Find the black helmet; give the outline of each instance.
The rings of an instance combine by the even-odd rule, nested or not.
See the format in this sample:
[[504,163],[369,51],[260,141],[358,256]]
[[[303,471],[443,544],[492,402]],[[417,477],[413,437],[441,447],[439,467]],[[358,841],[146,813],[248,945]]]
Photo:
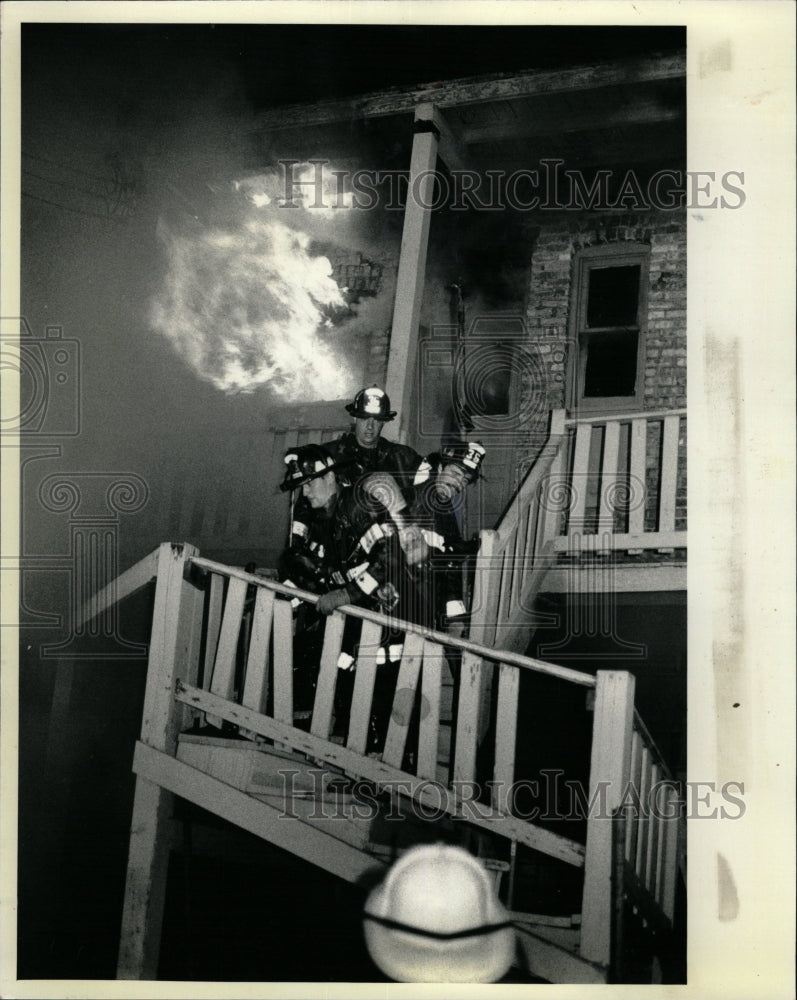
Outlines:
[[450,445],[442,449],[441,464],[455,464],[464,469],[469,482],[473,482],[479,477],[481,464],[486,454],[485,448],[478,442],[464,442]]
[[304,483],[324,475],[332,471],[336,471],[348,463],[338,463],[326,448],[317,444],[309,444],[304,446],[289,450],[285,455],[284,460],[286,467],[285,477],[279,488],[283,492],[301,487]]
[[352,402],[345,407],[348,413],[355,418],[365,418],[372,417],[384,422],[393,420],[397,412],[390,409],[390,399],[384,391],[374,386],[359,391]]

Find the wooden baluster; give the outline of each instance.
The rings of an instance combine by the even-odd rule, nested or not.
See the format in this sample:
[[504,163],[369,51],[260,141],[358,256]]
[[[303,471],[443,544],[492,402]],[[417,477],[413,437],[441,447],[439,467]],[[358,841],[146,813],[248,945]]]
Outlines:
[[649,834],[649,824],[648,801],[651,784],[651,756],[649,748],[643,745],[641,764],[641,782],[639,790],[642,809],[638,822],[638,833],[634,865],[637,876],[644,882],[645,872],[645,863]]
[[632,420],[631,429],[631,445],[630,470],[631,482],[629,520],[628,530],[630,535],[640,535],[644,532],[645,512],[645,500],[647,492],[646,477],[646,455],[647,421],[644,417]]
[[[497,555],[499,536],[495,530],[483,530],[480,534],[480,546],[477,558],[474,584],[473,611],[469,633],[469,639],[487,646],[496,646],[498,604],[500,580]],[[483,735],[489,723],[492,679],[492,665],[477,658],[478,662],[475,697],[477,701],[476,716],[477,738]],[[460,703],[463,696],[460,689]]]
[[[640,794],[642,767],[642,744],[639,732],[634,730],[632,737],[630,772],[630,783],[638,795]],[[637,843],[639,831],[640,808],[639,812],[627,814],[626,831],[625,856],[631,865],[635,865]]]
[[566,457],[568,450],[568,437],[565,432],[565,410],[556,410],[552,412],[551,425],[551,440],[559,438],[559,443],[548,474],[541,484],[541,508],[539,518],[539,524],[535,539],[535,556],[542,554],[560,533],[561,514],[564,506]]
[[663,438],[661,460],[661,477],[659,499],[659,532],[673,532],[675,527],[675,513],[677,482],[678,444],[680,417],[675,414],[664,418]]
[[479,722],[479,712],[483,663],[481,657],[466,651],[462,656],[456,729],[454,767],[454,780],[459,781],[474,781],[476,772],[476,756]]
[[327,740],[331,732],[335,690],[337,681],[338,661],[340,655],[345,624],[344,614],[336,611],[327,618],[311,723],[311,733]]
[[667,835],[669,823],[667,816],[670,808],[673,789],[671,785],[667,784],[660,787],[656,796],[655,801],[657,816],[657,847],[655,865],[655,877],[651,890],[657,902],[661,905],[665,865],[665,858]]
[[500,629],[502,625],[509,621],[511,610],[511,598],[513,567],[512,551],[518,530],[514,528],[514,537],[510,539],[504,548],[502,556],[500,575],[500,587],[496,623],[496,644],[500,646],[502,637]]
[[506,664],[500,664],[497,705],[497,718],[502,722],[497,728],[494,772],[493,805],[502,812],[511,813],[511,803],[509,793],[514,781],[517,719],[520,670],[516,667]]
[[585,527],[586,507],[588,488],[589,462],[592,432],[592,424],[579,424],[576,431],[575,452],[571,484],[574,494],[568,525],[568,535],[572,536],[575,532],[583,536]]
[[519,608],[524,572],[524,566],[528,529],[530,518],[531,506],[526,506],[524,510],[520,512],[511,559],[511,580],[509,604],[509,616],[514,617],[517,613]]
[[[421,667],[424,657],[424,641],[422,637],[409,632],[405,638],[403,653],[398,676],[394,701],[390,719],[382,758],[384,762],[401,769],[405,750],[410,718],[409,714],[413,708]],[[402,703],[396,704],[400,697]]]
[[437,774],[437,755],[438,747],[443,659],[443,649],[438,643],[423,641],[422,695],[417,767],[417,776],[435,781]]
[[214,572],[210,578],[210,586],[208,600],[208,613],[206,629],[206,639],[202,681],[202,687],[207,691],[210,687],[213,671],[213,666],[216,657],[221,624],[225,578]]
[[678,863],[678,852],[683,820],[680,815],[680,805],[675,787],[670,787],[670,793],[668,798],[667,809],[668,815],[674,803],[678,803],[679,809],[674,817],[666,821],[664,832],[664,842],[662,866],[662,878],[660,894],[660,906],[667,917],[672,923],[674,916]]
[[515,606],[520,611],[523,607],[523,591],[525,583],[535,569],[535,557],[536,535],[540,514],[540,495],[542,487],[539,487],[531,502],[528,511],[524,542],[522,562],[519,568],[519,576],[516,594]]
[[276,599],[273,608],[273,713],[276,720],[293,725],[293,610],[289,599]]
[[274,593],[264,587],[259,587],[256,594],[250,642],[246,666],[245,680],[242,701],[243,705],[258,712],[265,711],[268,692],[269,655],[274,609]]
[[618,421],[607,421],[605,428],[600,494],[598,528],[599,534],[612,534],[614,530],[614,500],[617,494],[618,465],[619,449],[620,425]]
[[[227,700],[231,699],[234,694],[236,655],[248,583],[244,579],[230,578],[228,582],[227,593],[210,688],[211,692]],[[222,720],[215,716],[207,715],[207,723],[221,729]]]
[[[654,894],[656,877],[656,863],[658,851],[659,822],[651,809],[648,826],[648,843],[646,853],[646,860],[643,878],[644,883],[650,892]],[[660,765],[654,764],[651,769],[651,794],[648,801],[652,801],[653,790],[657,788],[661,773]]]
[[495,565],[495,552],[499,535],[493,530],[483,530],[480,534],[480,544],[475,566],[471,624],[469,634],[472,640],[489,646],[493,644],[495,633],[495,616],[498,604],[498,587],[500,580]]
[[619,805],[629,776],[633,714],[634,676],[624,671],[598,671],[596,687],[588,801],[592,801],[600,782],[606,782],[606,815],[590,815],[587,822],[582,919],[581,956],[608,967],[611,949],[612,879],[612,853],[613,822],[609,819]]
[[365,620],[362,626],[359,651],[357,656],[355,680],[354,684],[347,747],[356,752],[362,754],[366,752],[369,724],[372,708],[373,695],[376,672],[376,659],[377,651],[381,644],[382,626]]

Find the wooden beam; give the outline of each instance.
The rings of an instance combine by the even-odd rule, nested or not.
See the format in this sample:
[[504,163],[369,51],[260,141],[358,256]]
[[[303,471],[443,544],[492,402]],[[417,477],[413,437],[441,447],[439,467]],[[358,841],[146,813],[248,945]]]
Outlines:
[[[398,413],[397,439],[401,442],[407,441],[414,414],[409,410],[416,384],[415,369],[420,313],[423,295],[429,234],[435,179],[435,168],[439,141],[437,131],[416,131],[413,140],[401,246],[397,277],[386,382],[386,391]],[[428,123],[434,116],[434,108],[429,104],[417,108],[415,118],[416,126]]]
[[[687,531],[666,530],[645,532],[639,534],[615,533],[608,540],[613,550],[688,548]],[[578,533],[574,535],[567,535],[554,539],[552,551],[569,553],[603,551],[608,541],[603,533],[597,534],[588,534]],[[587,480],[583,480],[580,489],[584,488]]]
[[606,971],[599,966],[581,958],[564,947],[555,944],[547,940],[523,927],[517,927],[516,932],[517,945],[523,968],[534,975],[550,983],[583,984],[603,984],[607,982]]
[[[687,569],[685,564],[680,565],[669,563],[646,563],[637,565],[631,564],[616,564],[612,576],[612,589],[614,593],[643,593],[677,591],[685,591],[687,584]],[[600,593],[595,575],[584,569],[574,566],[563,568],[554,568],[549,571],[540,589],[540,593]]]
[[139,778],[167,790],[260,837],[350,882],[357,882],[367,873],[383,865],[379,860],[309,825],[285,816],[284,810],[267,804],[170,756],[139,743],[136,747],[133,766]]
[[632,87],[651,82],[685,78],[686,62],[684,52],[570,67],[565,69],[529,72],[511,75],[476,77],[426,83],[414,88],[376,92],[345,100],[281,106],[256,115],[254,131],[272,132],[337,122],[412,113],[419,104],[429,103],[443,109],[528,96],[562,93],[572,93],[604,87],[623,85]]
[[613,128],[621,128],[635,125],[676,121],[685,117],[686,107],[666,107],[656,101],[647,100],[628,106],[607,109],[596,114],[594,110],[579,110],[562,115],[561,108],[546,107],[524,109],[523,116],[509,116],[505,122],[462,129],[462,142],[467,146],[486,143],[490,144],[506,140],[537,138],[581,131],[590,132]]
[[464,171],[473,168],[473,163],[460,136],[454,133],[447,120],[437,107],[433,105],[425,105],[423,113],[428,116],[438,130],[439,136],[438,156],[451,171]]
[[140,590],[156,577],[158,569],[158,561],[160,549],[156,549],[113,580],[103,588],[91,596],[81,608],[80,616],[74,628],[80,628],[108,608]]

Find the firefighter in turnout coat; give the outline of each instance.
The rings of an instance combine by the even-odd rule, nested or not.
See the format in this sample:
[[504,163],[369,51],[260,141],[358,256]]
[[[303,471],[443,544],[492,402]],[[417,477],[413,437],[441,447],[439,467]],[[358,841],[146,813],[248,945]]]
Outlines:
[[[347,486],[338,479],[344,468],[322,445],[309,445],[287,452],[283,490],[301,489],[307,508],[293,518],[290,543],[281,560],[282,575],[300,587],[302,579],[321,595],[313,612],[324,616],[347,603],[407,619],[418,605],[402,542],[406,530],[398,515],[359,482]],[[382,750],[403,646],[403,634],[387,627],[376,654],[377,672],[368,750]],[[336,698],[336,729],[345,731],[353,682],[351,668],[355,665],[360,622],[349,618],[344,636]],[[323,629],[318,629],[317,647],[319,656]],[[318,661],[315,657],[313,679],[317,676]]]
[[387,473],[393,476],[405,496],[409,496],[415,474],[422,461],[421,456],[408,446],[384,439],[381,435],[385,424],[395,418],[397,412],[390,409],[390,400],[386,393],[375,385],[359,391],[346,408],[353,420],[353,430],[325,445],[336,460],[349,462],[346,473],[348,483],[362,482],[363,478],[373,472]]

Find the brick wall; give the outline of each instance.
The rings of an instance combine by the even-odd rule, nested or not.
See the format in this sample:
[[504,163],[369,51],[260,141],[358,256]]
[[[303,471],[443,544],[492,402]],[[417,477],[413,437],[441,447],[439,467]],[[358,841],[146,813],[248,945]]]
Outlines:
[[684,217],[670,212],[640,214],[559,216],[544,219],[532,248],[525,316],[531,343],[536,346],[547,374],[544,390],[552,408],[565,405],[565,378],[568,360],[568,322],[571,286],[578,250],[608,244],[634,243],[650,246],[644,409],[679,408],[686,406],[686,222]]
[[[643,410],[650,411],[686,408],[686,221],[684,215],[668,212],[564,215],[535,220],[525,312],[530,348],[536,353],[543,378],[526,379],[522,389],[522,409],[531,393],[544,394],[547,410],[567,405],[567,373],[571,349],[567,326],[578,250],[604,245],[639,244],[650,247],[643,398]],[[679,529],[686,527],[686,419],[680,421],[676,524]],[[646,506],[646,528],[654,527],[656,502],[658,449],[651,435],[648,458],[648,502]],[[524,454],[533,458],[545,433],[540,418],[526,428]]]

